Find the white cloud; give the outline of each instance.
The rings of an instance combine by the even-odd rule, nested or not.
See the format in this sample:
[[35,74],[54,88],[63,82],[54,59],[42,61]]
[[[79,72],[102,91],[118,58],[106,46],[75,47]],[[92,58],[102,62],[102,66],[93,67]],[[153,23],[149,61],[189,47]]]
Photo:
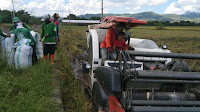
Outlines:
[[[56,12],[65,17],[69,14],[69,10],[71,14],[79,15],[89,13],[98,14],[96,13],[101,13],[101,0],[70,0],[72,2],[68,5],[67,1],[69,0],[14,0],[16,2],[14,3],[15,9],[16,11],[20,10],[24,10],[29,12],[31,14],[37,16],[41,16],[45,14],[49,14],[51,15]],[[169,0],[104,0],[104,13],[133,13],[137,12],[144,6],[158,6],[163,4],[168,3]],[[12,0],[0,0],[0,2],[3,4],[0,4],[0,9],[12,10],[12,6],[11,2]],[[70,11],[69,9],[70,7]]]
[[0,0],[1,5],[0,3],[0,9],[3,10],[8,9],[6,8],[10,7],[9,10],[13,9],[12,8],[12,5],[10,1],[6,0]]
[[167,14],[182,14],[186,12],[187,11],[194,12],[198,12],[200,11],[200,7],[199,3],[200,5],[200,0],[179,0],[176,2],[171,3],[169,7],[166,9],[164,13]]
[[138,1],[140,5],[153,6],[158,6],[163,4],[168,3],[168,0],[137,0],[137,3]]

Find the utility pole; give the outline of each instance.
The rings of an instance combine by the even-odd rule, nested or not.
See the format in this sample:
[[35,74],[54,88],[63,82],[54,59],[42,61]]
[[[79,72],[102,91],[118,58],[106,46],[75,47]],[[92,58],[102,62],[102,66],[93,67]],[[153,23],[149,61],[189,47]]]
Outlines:
[[70,19],[70,5],[69,4],[73,2],[70,2],[70,0],[67,2],[65,3],[68,3],[69,13],[69,21]]
[[12,5],[13,9],[12,18],[16,17],[15,16],[14,9],[14,4],[13,0],[12,1]]
[[102,19],[103,17],[103,0],[102,1]]

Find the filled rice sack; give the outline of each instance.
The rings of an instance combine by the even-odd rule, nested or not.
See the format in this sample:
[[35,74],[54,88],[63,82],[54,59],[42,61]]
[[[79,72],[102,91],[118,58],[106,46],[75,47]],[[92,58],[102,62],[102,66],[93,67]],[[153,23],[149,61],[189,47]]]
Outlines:
[[16,49],[15,56],[15,67],[18,68],[23,68],[32,66],[32,56],[33,50],[31,46],[25,45],[20,45],[22,46],[18,46]]
[[43,56],[43,48],[41,40],[41,37],[38,32],[31,31],[30,33],[31,33],[33,37],[36,42],[36,52],[37,58],[42,58]]
[[14,34],[11,34],[11,37],[7,38],[3,38],[2,42],[1,40],[2,51],[3,57],[7,62],[9,65],[15,64],[14,63],[14,57],[15,51],[14,46],[15,38]]

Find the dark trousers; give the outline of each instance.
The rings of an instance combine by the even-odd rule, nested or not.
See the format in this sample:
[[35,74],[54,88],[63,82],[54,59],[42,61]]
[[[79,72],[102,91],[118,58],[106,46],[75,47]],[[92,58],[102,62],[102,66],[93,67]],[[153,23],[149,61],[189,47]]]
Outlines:
[[36,53],[36,46],[34,45],[30,45],[33,49],[32,60],[33,65],[34,64],[38,62],[37,56]]
[[53,54],[55,53],[56,48],[56,44],[44,44],[43,53],[44,55]]

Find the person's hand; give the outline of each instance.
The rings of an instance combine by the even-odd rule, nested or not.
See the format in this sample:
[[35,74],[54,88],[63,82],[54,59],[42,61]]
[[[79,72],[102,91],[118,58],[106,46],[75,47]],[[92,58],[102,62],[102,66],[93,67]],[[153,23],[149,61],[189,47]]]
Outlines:
[[9,34],[7,34],[7,37],[11,37],[11,35]]
[[49,36],[47,35],[43,36],[46,38]]
[[108,49],[107,47],[107,52],[112,53],[113,51],[113,50],[110,46]]
[[136,50],[134,48],[130,48],[129,50]]

